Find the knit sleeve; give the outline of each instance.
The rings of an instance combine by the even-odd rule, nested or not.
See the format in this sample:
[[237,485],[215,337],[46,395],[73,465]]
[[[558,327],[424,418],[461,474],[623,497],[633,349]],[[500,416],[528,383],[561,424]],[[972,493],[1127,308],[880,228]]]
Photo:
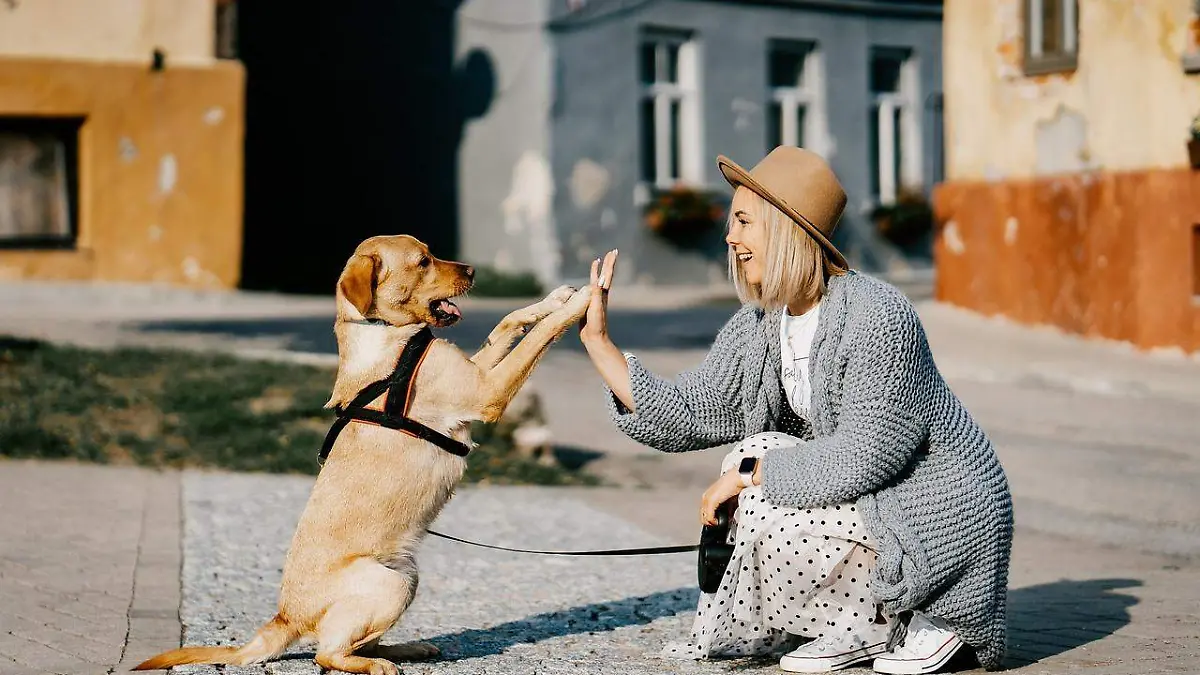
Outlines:
[[907,299],[883,303],[864,316],[849,337],[851,351],[844,374],[840,411],[834,432],[797,447],[780,448],[765,454],[762,467],[765,498],[776,505],[803,508],[852,501],[865,494],[877,491],[903,470],[928,437],[928,409],[938,377],[919,318]]
[[673,381],[654,375],[633,356],[627,356],[634,412],[628,410],[607,389],[608,409],[616,426],[632,439],[664,452],[683,452],[708,448],[739,440],[745,432],[741,409],[741,354],[754,325],[752,309],[742,309],[725,324],[702,363],[695,369],[682,373]]

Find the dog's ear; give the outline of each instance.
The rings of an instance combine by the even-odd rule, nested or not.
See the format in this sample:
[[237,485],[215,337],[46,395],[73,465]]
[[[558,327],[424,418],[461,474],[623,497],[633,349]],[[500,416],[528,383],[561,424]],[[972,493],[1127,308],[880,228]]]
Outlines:
[[339,289],[343,295],[358,311],[365,318],[374,303],[375,290],[379,264],[379,258],[374,255],[355,255],[348,262],[341,276],[339,283]]

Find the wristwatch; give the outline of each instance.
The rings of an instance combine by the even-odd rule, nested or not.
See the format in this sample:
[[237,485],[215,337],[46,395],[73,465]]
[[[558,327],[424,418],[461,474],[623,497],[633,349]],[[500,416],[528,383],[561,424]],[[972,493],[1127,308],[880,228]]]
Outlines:
[[741,480],[742,487],[750,487],[754,485],[753,481],[753,477],[758,465],[758,457],[744,457],[739,464],[738,470]]

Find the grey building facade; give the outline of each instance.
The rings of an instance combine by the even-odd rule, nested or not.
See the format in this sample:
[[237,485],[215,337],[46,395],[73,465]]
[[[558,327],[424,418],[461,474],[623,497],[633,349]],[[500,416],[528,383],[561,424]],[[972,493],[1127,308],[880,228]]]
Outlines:
[[585,276],[589,261],[612,247],[621,249],[620,284],[719,284],[727,277],[721,226],[685,242],[664,239],[645,225],[644,208],[657,192],[678,184],[729,196],[713,159],[722,153],[749,168],[779,143],[806,146],[829,159],[851,198],[836,240],[854,266],[870,271],[892,271],[915,264],[875,235],[868,214],[876,204],[893,202],[904,189],[927,191],[941,178],[941,2],[924,0],[468,0],[457,9],[455,58],[481,72],[486,102],[465,125],[458,158],[459,256],[474,263],[535,272],[546,285]]

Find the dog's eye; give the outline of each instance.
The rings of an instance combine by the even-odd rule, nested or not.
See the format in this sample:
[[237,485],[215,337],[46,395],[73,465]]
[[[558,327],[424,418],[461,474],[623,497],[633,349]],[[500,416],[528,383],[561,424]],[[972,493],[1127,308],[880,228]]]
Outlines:
[[431,263],[430,258],[426,257],[422,257],[419,262],[418,265],[421,267],[426,267]]

